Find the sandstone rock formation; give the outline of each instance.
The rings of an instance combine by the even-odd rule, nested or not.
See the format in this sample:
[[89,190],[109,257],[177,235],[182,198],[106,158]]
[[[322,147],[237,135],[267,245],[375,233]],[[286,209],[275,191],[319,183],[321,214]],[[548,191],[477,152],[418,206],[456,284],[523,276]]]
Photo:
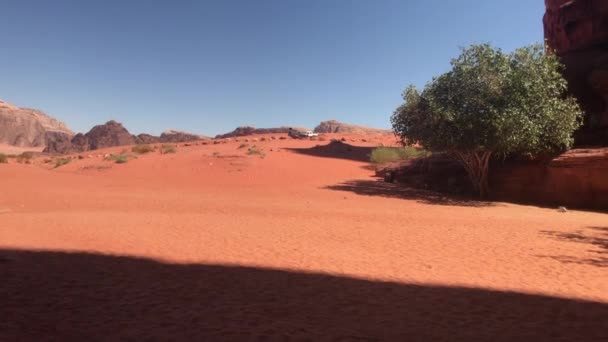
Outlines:
[[[491,163],[489,176],[491,200],[510,201],[518,203],[532,203],[552,206],[556,208],[560,206],[602,210],[606,210],[608,205],[608,148],[574,149],[549,160],[495,160]],[[396,181],[421,189],[438,191],[442,193],[454,193],[459,194],[470,193],[471,186],[466,173],[460,164],[446,155],[437,154],[423,161],[411,160],[387,166],[377,171],[377,176],[386,177],[389,171]]]
[[565,66],[564,75],[568,81],[570,90],[579,100],[586,113],[585,125],[577,139],[579,144],[597,144],[608,145],[608,1],[602,0],[545,0],[546,8],[544,19],[545,38],[550,49],[554,51],[561,59]]
[[47,137],[53,140],[69,139],[73,134],[64,123],[53,118],[38,110],[17,107],[0,100],[0,143],[23,147],[38,147],[45,146]]
[[535,203],[550,205],[555,207],[560,206],[606,210],[608,205],[608,149],[575,149],[561,155],[548,162],[508,163],[494,167],[490,180],[494,198],[509,201]]
[[44,150],[46,152],[55,152],[53,153],[61,152],[61,153],[70,151],[72,148],[72,140],[75,138],[65,134],[56,132],[46,132],[45,141],[46,139],[46,146]]
[[136,144],[151,144],[160,142],[160,138],[159,137],[144,133],[143,133],[134,137]]
[[203,139],[204,137],[194,134],[171,130],[165,132],[159,137],[144,133],[136,136],[131,134],[121,123],[111,120],[104,124],[95,126],[87,134],[78,133],[70,139],[66,139],[62,137],[48,136],[49,142],[43,152],[54,153],[76,153],[103,148],[126,145],[145,144],[149,144],[167,142],[176,143]]
[[336,133],[355,134],[376,135],[391,134],[393,131],[372,128],[361,126],[354,125],[341,122],[334,120],[330,120],[321,122],[314,130],[315,133]]
[[135,139],[126,128],[123,127],[121,123],[111,120],[104,124],[95,126],[87,133],[85,135],[88,142],[88,147],[84,150],[92,150],[109,147],[135,144]]
[[181,142],[194,141],[199,140],[207,138],[206,137],[191,133],[181,131],[173,130],[167,130],[160,135],[159,142],[170,142],[174,143]]
[[[237,127],[234,131],[224,134],[215,136],[216,139],[229,138],[241,136],[245,136],[257,134],[275,134],[288,133],[290,128],[290,127],[263,128],[257,128],[250,126],[243,126]],[[294,127],[292,129],[304,130],[308,130],[304,128]]]
[[124,145],[136,144],[136,139],[121,124],[113,120],[111,120],[104,124],[95,126],[86,134],[79,133],[72,138],[69,145],[65,141],[49,144],[44,151],[54,153],[62,153],[81,152],[103,148]]

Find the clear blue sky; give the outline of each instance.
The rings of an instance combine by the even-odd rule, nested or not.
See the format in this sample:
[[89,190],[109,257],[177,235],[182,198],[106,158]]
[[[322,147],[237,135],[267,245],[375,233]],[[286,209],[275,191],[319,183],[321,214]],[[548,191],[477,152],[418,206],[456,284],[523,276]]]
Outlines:
[[410,83],[422,86],[435,75],[447,70],[450,59],[459,53],[459,47],[486,41],[507,50],[542,40],[543,0],[341,0],[216,0],[212,1],[64,0],[0,0],[0,98],[16,105],[41,109],[65,122],[75,131],[87,131],[94,125],[113,119],[123,122],[132,133],[157,133],[170,128],[212,135],[230,130],[239,125],[262,127],[292,125],[312,127],[322,120],[332,119],[383,128],[390,127],[389,116],[401,102],[400,92]]

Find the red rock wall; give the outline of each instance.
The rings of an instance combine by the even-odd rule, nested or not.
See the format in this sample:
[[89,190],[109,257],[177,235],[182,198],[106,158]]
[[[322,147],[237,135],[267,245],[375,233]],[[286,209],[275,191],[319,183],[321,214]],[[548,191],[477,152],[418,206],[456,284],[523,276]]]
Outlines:
[[[552,206],[556,208],[560,206],[608,211],[608,147],[598,149],[576,149],[563,154],[547,162],[494,161],[490,167],[490,191],[492,200]],[[384,177],[391,172],[397,182],[418,188],[458,194],[470,193],[472,187],[462,166],[447,156],[436,155],[421,164],[410,161],[393,164],[377,171],[377,176]]]
[[571,92],[577,97],[586,113],[585,126],[577,140],[579,144],[596,144],[608,146],[608,0],[545,0],[546,8],[544,19],[545,38],[549,48],[557,53],[560,57],[566,68],[564,75],[568,81]]
[[592,150],[572,150],[546,163],[523,163],[493,167],[490,181],[491,185],[492,197],[498,200],[580,208],[603,210],[608,210],[608,149],[594,149]]
[[546,12],[544,18],[545,36],[551,48],[562,54],[576,50],[589,48],[596,45],[608,43],[608,1],[604,0],[545,0],[546,8]]

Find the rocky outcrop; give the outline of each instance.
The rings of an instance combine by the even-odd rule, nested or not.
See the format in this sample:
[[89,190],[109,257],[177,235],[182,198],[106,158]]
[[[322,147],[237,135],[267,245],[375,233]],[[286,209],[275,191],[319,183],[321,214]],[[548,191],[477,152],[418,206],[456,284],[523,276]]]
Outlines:
[[167,130],[160,135],[159,141],[162,142],[174,143],[183,142],[194,141],[199,140],[207,138],[206,137],[191,133],[181,131],[171,130]]
[[545,38],[549,48],[557,54],[565,66],[564,75],[568,81],[571,93],[578,98],[586,114],[584,127],[577,138],[577,144],[595,144],[608,145],[608,1],[598,0],[545,0],[546,8],[544,19]]
[[374,135],[378,135],[391,134],[393,131],[372,128],[361,126],[354,125],[341,122],[334,120],[330,120],[321,122],[314,130],[315,133],[338,133],[351,134]]
[[150,144],[168,142],[173,143],[199,140],[205,137],[194,134],[171,130],[163,132],[160,137],[147,134],[131,135],[127,129],[122,124],[112,120],[104,124],[95,126],[86,134],[79,133],[75,135],[70,139],[59,137],[49,136],[49,143],[43,152],[50,153],[58,153],[62,154],[69,153],[76,153],[110,147],[126,145],[145,144]]
[[136,144],[151,144],[160,142],[160,138],[159,137],[148,134],[143,133],[134,137]]
[[121,123],[111,120],[104,124],[95,126],[88,133],[84,134],[88,141],[88,148],[85,150],[92,150],[116,146],[135,144],[135,139],[126,128],[123,127]]
[[563,154],[547,163],[538,162],[516,163],[509,163],[495,167],[490,180],[494,197],[501,200],[544,204],[554,206],[561,206],[604,210],[608,210],[608,149],[577,149]]
[[[601,149],[575,149],[547,161],[512,160],[502,161],[492,161],[489,179],[492,200],[568,207],[604,210],[608,208],[608,148]],[[459,194],[471,193],[471,187],[463,167],[452,159],[443,155],[435,155],[429,159],[422,162],[409,161],[384,168],[378,171],[376,175],[387,178],[387,172],[391,173],[391,179],[419,188]]]
[[71,150],[72,146],[72,137],[63,133],[59,132],[46,132],[45,137],[46,142],[46,146],[44,150],[45,152],[49,152],[57,153],[60,151],[67,151]]
[[26,108],[20,108],[0,100],[0,143],[22,147],[38,147],[45,146],[47,142],[47,133],[52,132],[49,136],[53,139],[61,139],[70,138],[73,134],[63,122],[57,120],[38,110]]
[[72,138],[69,145],[63,142],[56,144],[49,144],[44,151],[51,153],[66,153],[81,152],[103,148],[125,145],[131,145],[136,143],[136,139],[121,124],[113,120],[111,120],[104,124],[95,126],[86,134],[79,133]]
[[[234,131],[224,134],[215,136],[216,139],[230,138],[235,137],[252,135],[259,134],[284,134],[289,133],[290,127],[263,128],[257,128],[250,126],[243,126],[237,127]],[[295,128],[295,127],[291,129],[303,130],[305,131],[308,129],[302,128]]]

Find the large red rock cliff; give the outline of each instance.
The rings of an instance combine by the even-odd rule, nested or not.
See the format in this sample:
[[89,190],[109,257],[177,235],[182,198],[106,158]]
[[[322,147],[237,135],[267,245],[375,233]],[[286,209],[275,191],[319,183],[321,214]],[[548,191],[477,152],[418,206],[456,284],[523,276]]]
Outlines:
[[570,90],[579,100],[586,113],[585,125],[577,140],[579,144],[593,144],[608,145],[608,0],[545,0],[546,8],[544,19],[545,38],[549,48],[555,52],[560,57],[566,68],[564,74],[569,83]]

